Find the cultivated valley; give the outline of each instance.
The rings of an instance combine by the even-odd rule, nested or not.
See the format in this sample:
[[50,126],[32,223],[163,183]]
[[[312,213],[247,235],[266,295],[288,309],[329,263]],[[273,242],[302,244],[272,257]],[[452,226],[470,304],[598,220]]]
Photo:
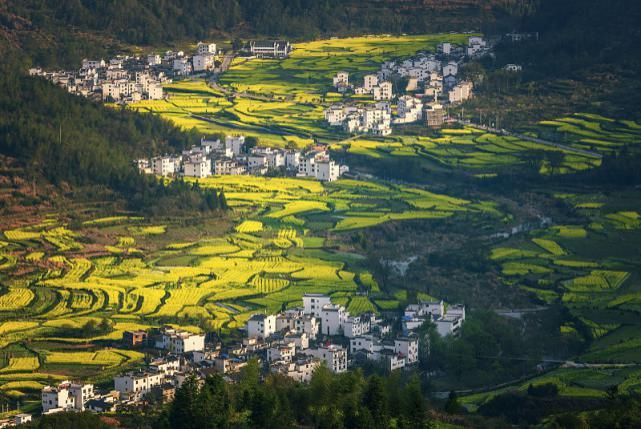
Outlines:
[[[246,428],[253,427],[348,428],[637,427],[641,405],[641,106],[638,102],[639,54],[630,47],[639,6],[617,0],[610,10],[590,0],[586,14],[545,0],[504,2],[425,2],[421,7],[394,1],[315,5],[277,0],[278,20],[251,0],[191,5],[203,15],[184,26],[169,18],[187,5],[156,5],[163,13],[154,14],[140,1],[128,2],[148,24],[84,0],[64,8],[49,2],[0,2],[3,63],[0,89],[0,424],[34,427]],[[626,10],[618,33],[600,16]],[[598,41],[584,30],[593,25],[608,36]],[[216,21],[202,19],[212,10],[225,10]],[[92,17],[102,13],[110,19],[99,25]],[[120,24],[141,32],[120,32]]]

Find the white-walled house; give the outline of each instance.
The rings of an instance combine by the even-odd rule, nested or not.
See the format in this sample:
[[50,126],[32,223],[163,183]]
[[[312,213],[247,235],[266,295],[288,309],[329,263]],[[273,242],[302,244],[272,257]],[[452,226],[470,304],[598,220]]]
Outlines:
[[456,103],[466,101],[472,97],[472,92],[473,86],[472,82],[468,81],[463,81],[465,82],[461,82],[452,88],[448,93],[448,98],[450,103]]
[[420,121],[422,119],[423,111],[423,104],[421,100],[415,97],[408,95],[400,96],[397,103],[397,111],[398,117],[393,121],[396,123],[411,123]]
[[444,43],[439,43],[437,46],[437,52],[442,54],[445,55],[450,55],[451,53],[452,48],[452,44],[448,42],[442,42]]
[[147,90],[148,98],[150,100],[160,100],[164,98],[164,91],[162,86],[158,83],[150,83]]
[[215,58],[213,54],[208,54],[204,54],[194,55],[192,59],[193,67],[193,72],[199,72],[208,71],[214,68],[214,64]]
[[94,397],[94,386],[90,384],[73,383],[69,381],[64,381],[55,386],[47,386],[42,389],[41,394],[41,401],[42,409],[44,414],[62,411],[85,411],[85,402]]
[[268,158],[266,154],[252,154],[247,157],[247,165],[250,171],[262,173],[262,172],[267,170],[268,166]]
[[211,176],[212,172],[211,159],[207,157],[203,156],[192,156],[188,161],[184,163],[184,176],[189,177],[203,178]]
[[437,331],[439,335],[444,337],[448,335],[457,335],[464,321],[464,319],[458,316],[453,316],[447,315],[442,318],[434,321]]
[[138,399],[151,391],[154,387],[162,385],[165,379],[165,375],[161,373],[138,371],[140,372],[130,372],[114,377],[114,389],[124,396],[134,399]]
[[418,362],[419,354],[418,353],[419,346],[419,342],[418,337],[414,335],[409,335],[411,336],[407,336],[396,338],[394,342],[394,352],[403,356],[404,356],[408,365]]
[[449,76],[447,75],[456,76],[458,73],[458,65],[459,64],[454,61],[449,61],[447,65],[444,66],[442,72],[443,76]]
[[383,362],[385,366],[388,371],[393,371],[404,368],[406,366],[407,362],[406,358],[402,355],[388,348],[385,348],[380,351],[379,356],[379,360]]
[[246,167],[231,159],[216,159],[214,163],[213,169],[214,175],[242,175],[246,173]]
[[466,53],[470,57],[472,57],[481,54],[485,51],[487,47],[487,42],[481,37],[477,36],[473,36],[468,39],[468,45]]
[[260,338],[264,339],[269,337],[276,332],[276,315],[255,314],[248,320],[247,325],[247,332],[249,338]]
[[276,40],[258,41],[254,40],[249,42],[250,52],[258,58],[275,58],[282,59],[288,57],[292,50],[292,46],[288,41],[282,40]]
[[331,106],[325,110],[324,115],[326,120],[330,126],[341,126],[346,117],[347,113],[345,108],[341,105]]
[[285,152],[285,167],[292,170],[297,170],[299,166],[301,154],[300,151],[294,150],[289,150]]
[[245,142],[245,136],[226,136],[225,141],[225,147],[230,148],[235,156],[241,155]]
[[160,340],[156,343],[156,347],[174,353],[182,354],[205,349],[205,335],[171,328],[164,328],[161,333]]
[[284,342],[291,342],[295,344],[297,350],[304,350],[309,348],[309,338],[306,332],[299,332],[293,331],[288,333],[284,337]]
[[363,335],[350,338],[350,348],[349,350],[352,355],[360,351],[363,351],[369,354],[372,353],[379,352],[382,348],[380,340],[376,339],[371,335]]
[[440,336],[457,335],[465,320],[466,314],[465,305],[451,305],[446,308],[443,300],[431,302],[421,302],[418,304],[411,304],[406,307],[402,323],[404,330],[409,331],[417,329],[430,319],[436,326],[437,332]]
[[176,161],[174,157],[170,156],[159,156],[151,159],[151,167],[153,174],[161,176],[166,176],[173,175],[176,171]]
[[276,373],[284,375],[297,381],[303,383],[307,383],[311,381],[314,372],[321,364],[321,360],[313,357],[307,357],[288,362],[277,362],[269,366],[272,373]]
[[298,176],[305,177],[312,177],[322,181],[333,181],[339,178],[340,170],[340,166],[330,159],[328,152],[323,150],[324,151],[312,151],[300,157],[298,167]]
[[311,315],[315,317],[320,317],[324,306],[331,304],[331,298],[325,294],[311,293],[305,293],[303,296],[304,314]]
[[[320,324],[318,318],[311,314],[306,314],[300,310],[287,310],[287,311],[276,316],[276,331],[296,332],[299,335],[305,334],[307,340],[316,338],[320,330]],[[304,340],[301,340],[301,343],[296,345],[300,348],[307,348],[308,346],[303,347]]]
[[340,335],[344,334],[344,324],[348,316],[348,314],[343,306],[335,304],[327,304],[321,308],[321,332],[325,335]]
[[353,316],[349,316],[344,319],[343,326],[343,335],[348,338],[358,337],[368,333],[370,330],[370,322],[367,317]]
[[14,416],[14,422],[15,426],[19,426],[27,423],[32,422],[32,415],[30,414],[25,413],[21,413]]
[[426,317],[439,318],[445,315],[445,304],[443,300],[438,301],[422,301],[417,304],[409,304],[406,308],[404,312],[404,316],[419,317]]
[[160,55],[156,54],[151,54],[147,56],[147,64],[151,67],[160,65],[162,63],[162,59]]
[[185,76],[191,74],[192,70],[192,65],[187,58],[182,57],[174,59],[173,64],[173,69],[175,74]]
[[344,71],[339,71],[333,78],[333,86],[340,92],[345,92],[350,87],[349,84],[349,73]]
[[372,91],[374,100],[378,101],[385,100],[391,100],[393,97],[393,88],[392,83],[388,81],[383,81],[385,82],[380,82],[377,86],[373,87]]
[[364,81],[363,88],[367,93],[371,93],[374,87],[378,85],[379,80],[377,75],[375,74],[369,74],[364,76]]
[[340,174],[340,166],[332,160],[324,160],[316,163],[316,172],[315,176],[318,180],[330,182],[338,179]]
[[347,371],[347,352],[343,347],[333,344],[328,345],[323,345],[316,348],[303,351],[304,354],[312,356],[326,363],[327,367],[334,373],[342,373]]
[[196,51],[199,55],[208,54],[215,54],[217,50],[216,49],[216,44],[214,43],[208,43],[198,42]]
[[268,363],[269,362],[281,361],[286,362],[291,362],[296,354],[296,347],[295,342],[291,341],[292,342],[283,342],[279,344],[273,346],[267,349],[266,355]]
[[[157,359],[149,363],[148,368],[154,372],[163,374],[167,376],[171,376],[180,370],[181,364],[180,358],[173,356],[168,356],[170,357]],[[202,350],[192,352],[197,353],[202,352]]]
[[82,62],[82,66],[81,66],[83,70],[94,69],[98,69],[105,68],[107,63],[103,60],[93,60],[83,59]]

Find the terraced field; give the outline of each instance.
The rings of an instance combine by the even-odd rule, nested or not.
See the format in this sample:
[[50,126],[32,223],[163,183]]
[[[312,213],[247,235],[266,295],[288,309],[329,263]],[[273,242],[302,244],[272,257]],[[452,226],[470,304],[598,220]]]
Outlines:
[[[338,252],[324,243],[328,235],[394,221],[438,219],[467,216],[496,216],[494,207],[486,202],[464,200],[405,185],[345,180],[324,184],[314,180],[236,176],[199,179],[200,187],[224,189],[228,203],[233,209],[233,223],[227,230],[195,235],[183,235],[180,223],[150,224],[139,218],[123,216],[91,219],[74,223],[74,228],[55,219],[28,227],[6,231],[2,237],[4,259],[11,262],[2,272],[0,292],[0,391],[2,380],[16,380],[37,383],[51,373],[100,379],[102,371],[136,364],[142,356],[104,346],[115,344],[127,329],[145,329],[167,323],[189,328],[225,332],[242,326],[254,312],[275,311],[302,304],[301,296],[308,291],[331,294],[356,314],[397,308],[405,298],[383,292],[359,255]],[[11,385],[12,395],[30,395],[32,390]],[[52,243],[53,236],[66,243]],[[109,321],[104,331],[95,330]],[[30,346],[28,350],[21,347],[28,341]]]
[[[139,111],[157,113],[186,129],[196,128],[202,133],[239,133],[260,138],[262,144],[276,146],[291,144],[301,147],[313,143],[312,136],[328,142],[337,140],[336,131],[325,126],[323,116],[324,104],[338,101],[337,94],[327,93],[331,76],[341,70],[351,71],[355,79],[377,69],[384,60],[412,55],[419,51],[434,51],[440,41],[465,42],[470,35],[444,34],[440,35],[397,36],[373,36],[326,40],[296,44],[292,55],[283,61],[262,59],[241,60],[235,59],[230,69],[219,80],[225,92],[211,87],[203,80],[178,82],[164,87],[169,95],[168,100],[143,101],[130,106]],[[257,96],[255,98],[227,97],[234,92]]]
[[611,155],[616,153],[626,146],[635,146],[641,144],[641,126],[633,121],[608,118],[598,115],[583,113],[578,113],[571,116],[539,122],[539,132],[545,135],[552,135],[557,141],[562,141],[576,148],[598,152],[604,154]]
[[[463,43],[469,35],[446,34],[409,36],[377,36],[324,40],[297,44],[291,56],[284,60],[252,59],[235,59],[230,69],[220,77],[220,87],[213,87],[203,80],[181,81],[166,86],[168,100],[144,101],[131,105],[132,109],[159,114],[186,129],[196,128],[203,134],[241,134],[258,137],[262,145],[279,146],[291,145],[303,147],[317,141],[332,144],[334,149],[361,156],[402,161],[411,157],[429,166],[434,165],[466,171],[480,178],[491,177],[509,167],[525,167],[544,175],[569,174],[597,167],[602,163],[600,157],[509,136],[501,136],[471,127],[460,129],[444,129],[429,137],[405,133],[384,138],[359,137],[351,140],[337,128],[328,127],[324,122],[323,111],[330,104],[342,100],[343,95],[330,92],[331,77],[338,71],[348,71],[353,82],[374,71],[386,60],[410,56],[419,51],[433,51],[441,40]],[[530,135],[554,141],[571,147],[608,155],[641,141],[641,125],[631,121],[618,121],[596,115],[578,113],[571,116],[545,121],[526,131]],[[354,224],[366,226],[372,223],[362,218]]]
[[[574,207],[585,221],[576,225],[555,225],[513,238],[493,248],[489,255],[501,272],[506,286],[516,286],[530,293],[543,304],[561,304],[567,308],[571,317],[560,329],[568,337],[587,337],[591,342],[590,349],[576,360],[593,364],[641,364],[641,344],[638,340],[641,330],[637,315],[641,308],[640,270],[638,263],[638,245],[641,241],[641,226],[637,223],[638,193],[607,195],[555,194],[557,198],[570,207]],[[591,380],[603,373],[595,369],[565,369],[550,373],[550,377],[557,377],[562,394],[601,397],[609,385],[623,383],[625,390],[638,388],[638,369],[608,371],[617,375],[610,384],[593,385]],[[469,398],[470,403],[477,405],[487,399],[483,394]],[[568,385],[567,380],[572,380],[574,388],[565,389]],[[547,375],[541,382],[547,382]]]
[[441,129],[436,137],[408,136],[395,136],[374,139],[360,138],[344,142],[339,145],[349,153],[379,159],[402,159],[411,157],[428,162],[435,162],[444,166],[470,171],[482,178],[503,168],[518,165],[527,166],[544,174],[567,174],[599,166],[601,162],[599,158],[579,154],[566,150],[509,136],[501,136],[489,133],[475,127],[466,127],[462,129]]

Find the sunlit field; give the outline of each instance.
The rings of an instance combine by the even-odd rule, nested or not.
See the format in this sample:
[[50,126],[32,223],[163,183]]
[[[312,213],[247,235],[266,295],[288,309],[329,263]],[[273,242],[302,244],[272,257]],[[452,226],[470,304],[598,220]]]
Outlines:
[[[376,182],[343,180],[327,183],[304,179],[243,176],[222,176],[198,180],[200,187],[224,190],[228,204],[232,207],[232,226],[225,230],[199,237],[183,233],[181,225],[170,222],[150,223],[141,217],[119,216],[89,218],[72,226],[51,218],[34,225],[2,231],[0,254],[2,285],[0,292],[0,346],[16,349],[0,361],[0,381],[19,378],[25,385],[10,385],[14,396],[29,395],[34,385],[56,373],[100,380],[106,369],[115,371],[140,362],[142,355],[103,346],[121,340],[124,330],[147,329],[170,323],[185,329],[229,332],[244,325],[252,314],[265,311],[272,312],[302,304],[302,294],[312,292],[329,294],[356,314],[396,309],[408,297],[382,291],[367,268],[361,255],[337,252],[332,245],[325,246],[328,234],[338,234],[393,222],[412,221],[429,222],[469,216],[497,216],[497,208],[487,202],[465,200],[410,186]],[[19,345],[28,340],[33,344],[27,351]]]

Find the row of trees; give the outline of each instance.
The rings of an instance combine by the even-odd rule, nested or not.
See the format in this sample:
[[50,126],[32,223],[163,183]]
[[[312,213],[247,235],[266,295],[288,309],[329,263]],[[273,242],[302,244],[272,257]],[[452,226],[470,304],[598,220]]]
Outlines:
[[252,361],[242,371],[240,382],[236,384],[228,384],[218,375],[210,376],[201,386],[196,379],[188,379],[177,392],[174,401],[155,423],[154,427],[165,429],[195,428],[210,429],[238,427],[267,429],[292,427],[386,429],[390,427],[419,429],[431,427],[418,378],[405,379],[399,374],[385,378],[377,376],[366,377],[358,370],[334,376],[325,366],[318,369],[308,385],[300,384],[282,375],[269,375],[261,382],[258,362]]

